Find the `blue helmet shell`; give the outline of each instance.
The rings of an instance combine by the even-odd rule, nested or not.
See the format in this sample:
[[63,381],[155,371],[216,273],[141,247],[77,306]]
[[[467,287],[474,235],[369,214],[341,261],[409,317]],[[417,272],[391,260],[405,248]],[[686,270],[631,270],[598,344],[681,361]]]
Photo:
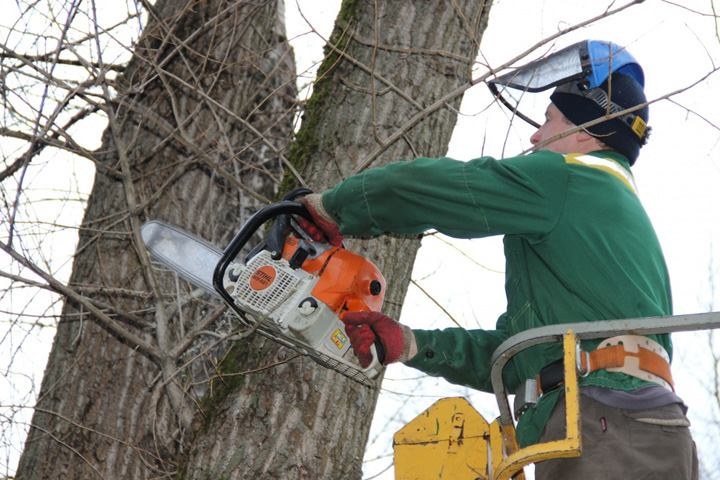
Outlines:
[[612,73],[618,72],[629,76],[635,80],[643,89],[645,84],[643,69],[634,57],[625,48],[611,42],[592,40],[586,40],[586,50],[589,57],[589,63],[590,71],[586,78],[589,83],[587,88],[591,89],[599,87],[605,82]]

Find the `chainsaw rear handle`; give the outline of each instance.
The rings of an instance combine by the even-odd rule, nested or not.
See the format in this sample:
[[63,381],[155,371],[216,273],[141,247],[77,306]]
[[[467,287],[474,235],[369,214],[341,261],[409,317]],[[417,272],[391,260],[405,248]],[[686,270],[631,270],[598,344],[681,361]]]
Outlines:
[[386,354],[384,346],[381,341],[379,337],[376,333],[373,345],[374,345],[375,349],[376,357],[379,363],[384,366],[385,362]]

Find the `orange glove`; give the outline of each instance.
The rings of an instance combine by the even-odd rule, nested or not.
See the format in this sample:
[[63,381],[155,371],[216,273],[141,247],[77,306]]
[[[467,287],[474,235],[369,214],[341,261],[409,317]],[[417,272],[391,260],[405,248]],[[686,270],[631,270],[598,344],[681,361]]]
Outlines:
[[370,348],[378,338],[384,350],[384,360],[381,364],[386,365],[396,362],[406,362],[408,358],[412,334],[412,330],[380,312],[349,312],[342,317],[348,337],[361,366],[365,368],[371,364],[373,359]]

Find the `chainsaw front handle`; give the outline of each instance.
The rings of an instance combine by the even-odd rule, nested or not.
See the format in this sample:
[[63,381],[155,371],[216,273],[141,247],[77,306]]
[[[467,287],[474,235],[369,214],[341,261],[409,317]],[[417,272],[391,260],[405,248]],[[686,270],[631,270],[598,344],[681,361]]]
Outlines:
[[227,268],[247,244],[253,236],[265,223],[282,215],[299,215],[312,222],[312,218],[306,207],[301,203],[290,201],[283,201],[271,204],[261,209],[253,215],[241,228],[223,251],[219,261],[215,268],[213,276],[213,286],[218,293],[233,305],[232,297],[224,290],[223,281],[224,275]]

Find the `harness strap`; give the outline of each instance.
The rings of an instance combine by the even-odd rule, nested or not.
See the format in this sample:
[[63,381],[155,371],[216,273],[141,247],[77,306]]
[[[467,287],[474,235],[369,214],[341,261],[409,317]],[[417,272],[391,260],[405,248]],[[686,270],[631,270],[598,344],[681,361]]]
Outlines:
[[[580,365],[583,371],[592,372],[602,369],[620,372],[648,381],[660,384],[674,391],[674,384],[669,363],[669,356],[661,345],[647,337],[635,335],[624,335],[604,340],[596,350],[580,356]],[[589,356],[589,365],[586,364]]]
[[[592,352],[580,352],[578,359],[578,365],[581,374],[585,375],[603,369],[613,372],[621,372],[650,382],[657,383],[669,389],[674,391],[674,383],[672,377],[668,354],[660,344],[644,336],[632,335],[624,335],[606,339]],[[562,376],[562,364],[552,365],[545,368],[536,378],[538,396],[562,384],[564,380]]]

